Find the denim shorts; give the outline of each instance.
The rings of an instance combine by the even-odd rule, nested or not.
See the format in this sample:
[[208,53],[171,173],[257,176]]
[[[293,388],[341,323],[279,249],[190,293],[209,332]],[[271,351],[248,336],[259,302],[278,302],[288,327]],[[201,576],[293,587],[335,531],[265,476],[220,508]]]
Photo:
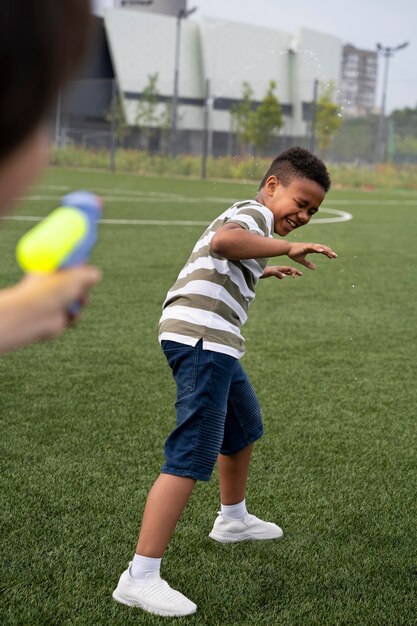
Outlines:
[[238,359],[228,355],[203,349],[201,339],[195,347],[171,341],[162,340],[161,345],[176,382],[177,393],[176,400],[176,427],[165,442],[165,463],[162,468],[163,473],[206,481],[210,478],[219,453],[229,455],[236,453],[260,438],[263,433],[262,419],[258,399]]

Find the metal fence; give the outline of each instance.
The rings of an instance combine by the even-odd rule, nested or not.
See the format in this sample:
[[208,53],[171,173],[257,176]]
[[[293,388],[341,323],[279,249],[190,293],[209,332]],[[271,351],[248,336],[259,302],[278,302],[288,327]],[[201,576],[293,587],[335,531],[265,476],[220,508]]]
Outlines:
[[[109,169],[117,168],[117,149],[137,150],[154,154],[188,155],[201,156],[204,160],[209,157],[231,157],[242,156],[242,143],[235,128],[232,112],[236,102],[212,95],[207,84],[205,98],[191,102],[180,96],[174,137],[172,131],[172,110],[170,98],[158,96],[159,110],[163,112],[165,106],[164,124],[148,126],[136,123],[134,112],[141,98],[140,93],[136,100],[128,100],[125,93],[122,99],[115,80],[80,80],[75,82],[59,97],[51,124],[56,150],[63,151],[71,149],[107,153]],[[245,156],[272,156],[293,145],[300,145],[309,148],[335,162],[372,163],[378,150],[382,155],[382,160],[400,163],[417,162],[417,126],[399,116],[384,117],[380,138],[383,147],[376,145],[377,129],[380,119],[377,113],[349,118],[343,111],[343,104],[338,110],[339,126],[326,150],[321,148],[317,113],[320,105],[317,82],[311,84],[311,101],[302,103],[303,133],[294,133],[292,121],[294,114],[292,106],[284,103],[282,107],[282,126],[279,133],[273,135],[267,148],[255,150],[249,142],[244,149]],[[194,110],[194,123],[189,126],[183,119],[182,112],[187,112],[187,107]],[[223,128],[216,128],[214,120],[217,112],[222,112]],[[224,119],[229,118],[228,128],[224,129]],[[205,169],[203,161],[202,171],[204,176]],[[260,103],[254,103],[255,110]],[[195,124],[196,117],[201,121]]]

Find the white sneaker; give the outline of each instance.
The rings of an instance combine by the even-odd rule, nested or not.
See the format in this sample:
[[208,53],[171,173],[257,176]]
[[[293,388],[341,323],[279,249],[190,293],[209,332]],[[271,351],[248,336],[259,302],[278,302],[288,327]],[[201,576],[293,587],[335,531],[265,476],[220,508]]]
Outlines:
[[225,543],[229,543],[252,540],[280,539],[283,535],[282,529],[274,523],[262,521],[253,515],[248,514],[241,520],[225,518],[220,511],[209,537],[219,542]]
[[167,582],[160,578],[159,573],[149,573],[142,582],[133,578],[130,574],[130,563],[129,568],[122,573],[117,587],[112,594],[113,599],[120,603],[130,606],[136,606],[150,613],[163,616],[169,616],[173,617],[190,615],[196,612],[197,606],[183,595],[169,586]]

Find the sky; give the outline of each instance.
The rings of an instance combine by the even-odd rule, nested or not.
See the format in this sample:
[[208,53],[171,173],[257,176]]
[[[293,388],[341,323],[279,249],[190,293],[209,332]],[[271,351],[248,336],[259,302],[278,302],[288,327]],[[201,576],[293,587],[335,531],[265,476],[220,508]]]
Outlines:
[[[387,111],[408,106],[413,107],[417,106],[417,0],[295,0],[283,2],[282,0],[188,0],[188,7],[198,6],[198,10],[191,19],[198,19],[204,16],[269,27],[275,27],[279,30],[294,32],[301,27],[310,28],[331,34],[360,48],[375,49],[377,41],[386,46],[395,46],[406,41],[410,44],[407,48],[398,52],[390,61],[387,103]],[[381,101],[383,62],[381,58],[377,97],[377,106]],[[106,4],[111,4],[111,0],[94,0],[97,9]]]

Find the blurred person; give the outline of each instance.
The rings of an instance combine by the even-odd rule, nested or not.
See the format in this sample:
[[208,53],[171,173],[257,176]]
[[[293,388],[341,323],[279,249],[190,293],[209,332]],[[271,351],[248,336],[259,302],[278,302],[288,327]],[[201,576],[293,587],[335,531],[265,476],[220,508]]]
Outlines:
[[[40,176],[47,164],[48,146],[45,119],[58,96],[60,89],[72,75],[82,59],[90,40],[90,0],[1,0],[0,5],[0,74],[1,80],[0,103],[0,215],[11,212],[16,202]],[[45,275],[32,275],[24,277],[18,284],[0,291],[0,354],[34,342],[58,336],[73,319],[67,312],[74,301],[85,302],[90,290],[100,279],[100,271],[87,265]]]

